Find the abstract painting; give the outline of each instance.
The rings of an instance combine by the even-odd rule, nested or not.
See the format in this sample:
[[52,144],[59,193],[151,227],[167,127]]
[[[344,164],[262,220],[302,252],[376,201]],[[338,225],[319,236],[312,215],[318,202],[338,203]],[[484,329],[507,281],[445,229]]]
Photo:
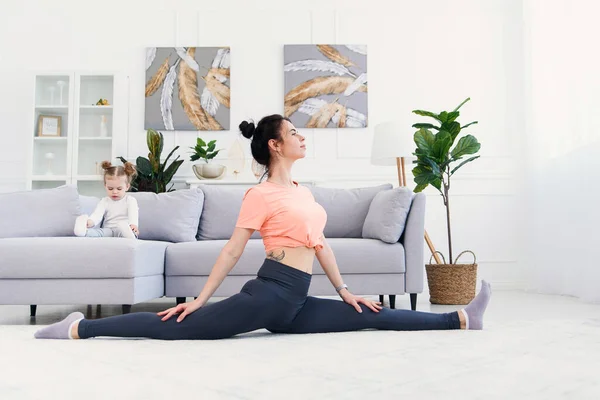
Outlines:
[[152,47],[146,49],[145,122],[145,129],[190,131],[196,130],[209,131],[228,130],[230,126],[230,47]]
[[284,45],[284,113],[296,127],[317,128],[365,128],[367,124],[368,107],[367,96],[367,45]]

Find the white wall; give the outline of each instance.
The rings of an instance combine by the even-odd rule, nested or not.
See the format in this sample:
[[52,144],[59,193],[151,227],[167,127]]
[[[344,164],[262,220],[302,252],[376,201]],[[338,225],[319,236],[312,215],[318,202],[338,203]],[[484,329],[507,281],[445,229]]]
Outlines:
[[[215,2],[199,1],[124,1],[104,0],[100,2],[62,1],[59,8],[56,2],[5,0],[0,18],[0,42],[2,46],[0,116],[2,121],[0,155],[0,191],[18,190],[25,186],[25,150],[31,130],[32,70],[117,70],[129,77],[129,121],[127,131],[127,156],[132,157],[146,153],[143,125],[144,53],[145,46],[230,45],[232,50],[232,94],[231,127],[236,127],[242,119],[283,112],[283,44],[354,43],[369,45],[369,128],[362,130],[303,130],[308,140],[308,157],[297,164],[296,176],[325,178],[329,186],[357,187],[397,181],[394,167],[371,167],[369,160],[373,126],[389,119],[405,119],[407,127],[420,120],[410,113],[415,108],[438,110],[453,108],[467,96],[473,98],[464,108],[460,121],[480,120],[480,124],[469,130],[482,142],[481,158],[456,175],[451,192],[454,252],[469,248],[477,253],[481,276],[503,286],[520,286],[522,281],[517,265],[515,209],[514,146],[519,144],[523,133],[523,101],[522,0],[390,1],[336,1],[310,0],[301,2],[266,0],[255,2],[236,0]],[[438,193],[429,190],[427,229],[437,247],[445,252],[445,212]],[[183,152],[196,140],[197,132],[166,133],[166,149],[180,144]],[[237,132],[200,133],[203,138],[215,138],[226,148],[237,136]],[[192,175],[190,163],[184,163],[178,178]]]

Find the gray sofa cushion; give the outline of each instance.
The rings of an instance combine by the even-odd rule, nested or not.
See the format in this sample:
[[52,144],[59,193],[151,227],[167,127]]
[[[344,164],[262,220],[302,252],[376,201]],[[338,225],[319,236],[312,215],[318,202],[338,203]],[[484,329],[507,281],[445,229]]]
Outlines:
[[141,192],[129,193],[138,201],[139,211],[139,223],[140,239],[147,240],[156,240],[172,242],[186,242],[195,241],[198,225],[203,208],[204,194],[200,189],[192,188],[157,194],[149,192]]
[[[165,249],[168,243],[151,241],[131,240],[120,238],[109,238],[53,237],[51,238],[16,238],[0,239],[0,253],[2,257],[0,264],[0,279],[63,279],[82,278],[86,279],[101,278],[130,278],[163,274]],[[23,261],[23,254],[27,254],[27,262]]]
[[76,218],[80,213],[80,207],[77,188],[71,185],[66,185],[56,188],[0,194],[0,238],[67,236],[74,236],[73,230]]
[[[230,239],[234,229],[239,213],[245,192],[254,185],[244,185],[227,187],[216,185],[201,185],[200,188],[204,194],[204,203],[203,212],[200,221],[196,238],[199,240],[211,240]],[[251,237],[256,239],[261,237],[257,230]]]
[[409,188],[403,187],[399,187],[394,189],[378,192],[372,201],[363,226],[362,235],[363,238],[379,239],[387,243],[393,243],[398,242],[404,230],[406,220],[410,207],[413,193]]
[[79,195],[79,201],[81,210],[81,214],[91,215],[92,214],[100,199],[98,197],[82,195]]
[[[336,257],[341,274],[398,273],[405,273],[405,263],[404,246],[400,243],[388,244],[378,240],[368,239],[338,238],[327,239]],[[166,251],[165,276],[206,276],[210,274],[218,256],[228,240],[212,240],[210,241],[199,241],[195,243],[185,243],[169,244]],[[229,275],[242,275],[255,276],[265,258],[264,246],[261,239],[250,239],[240,259]],[[325,274],[316,258],[313,267],[313,274]]]
[[327,223],[324,230],[324,234],[326,238],[361,238],[363,227],[371,202],[376,194],[384,190],[388,190],[392,188],[391,184],[378,185],[380,186],[350,189],[328,188],[315,186],[309,187],[315,199],[325,210],[327,214]]

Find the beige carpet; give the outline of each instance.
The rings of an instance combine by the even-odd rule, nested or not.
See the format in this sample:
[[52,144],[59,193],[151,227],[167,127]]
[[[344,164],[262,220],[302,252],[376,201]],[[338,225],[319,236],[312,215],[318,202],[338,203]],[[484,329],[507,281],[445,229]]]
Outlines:
[[394,332],[372,331],[331,334],[296,335],[277,335],[259,331],[222,341],[185,341],[173,342],[131,339],[95,339],[84,341],[50,341],[32,339],[36,326],[0,326],[0,352],[2,371],[0,378],[0,399],[144,399],[405,399],[410,398],[477,399],[537,398],[600,399],[600,323],[600,319],[518,321],[488,324],[485,331]]

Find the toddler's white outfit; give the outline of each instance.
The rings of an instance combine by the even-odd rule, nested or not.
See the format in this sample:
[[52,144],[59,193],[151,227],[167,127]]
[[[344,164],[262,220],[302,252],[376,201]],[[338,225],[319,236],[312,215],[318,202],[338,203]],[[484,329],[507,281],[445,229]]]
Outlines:
[[[136,237],[129,225],[134,225],[139,226],[139,210],[137,201],[133,196],[125,195],[122,199],[114,201],[109,197],[105,197],[101,199],[93,212],[90,216],[84,215],[79,216],[76,221],[74,231],[75,236],[98,237],[122,237],[135,239]],[[94,227],[87,229],[87,220],[90,219],[94,222]],[[95,228],[102,220],[105,219],[101,227]]]

